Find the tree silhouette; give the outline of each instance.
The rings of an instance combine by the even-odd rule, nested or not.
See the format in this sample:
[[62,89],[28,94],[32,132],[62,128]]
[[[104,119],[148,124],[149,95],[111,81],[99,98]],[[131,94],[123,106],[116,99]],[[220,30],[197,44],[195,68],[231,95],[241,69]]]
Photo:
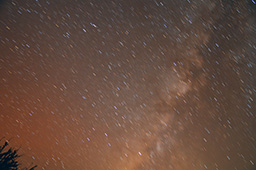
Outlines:
[[[20,163],[18,162],[18,158],[22,156],[18,154],[18,150],[13,148],[9,146],[9,142],[7,141],[5,141],[3,145],[0,146],[0,170],[33,170],[37,167],[36,165],[30,168],[20,168]],[[2,139],[1,138],[0,141],[1,142],[3,138]]]

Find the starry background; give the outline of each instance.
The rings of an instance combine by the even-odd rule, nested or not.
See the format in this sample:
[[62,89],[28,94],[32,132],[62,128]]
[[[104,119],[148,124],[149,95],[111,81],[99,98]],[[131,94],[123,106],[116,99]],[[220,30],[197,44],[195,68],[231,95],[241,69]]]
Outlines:
[[95,1],[83,0],[9,0],[0,2],[0,136],[11,140],[11,145],[21,147],[20,153],[24,154],[21,161],[25,167],[33,162],[38,165],[37,169],[54,170],[58,169],[123,170],[157,169],[192,170],[210,169],[229,170],[255,169],[256,159],[256,125],[255,114],[256,72],[255,67],[256,43],[255,1],[215,0],[136,0],[99,0]]

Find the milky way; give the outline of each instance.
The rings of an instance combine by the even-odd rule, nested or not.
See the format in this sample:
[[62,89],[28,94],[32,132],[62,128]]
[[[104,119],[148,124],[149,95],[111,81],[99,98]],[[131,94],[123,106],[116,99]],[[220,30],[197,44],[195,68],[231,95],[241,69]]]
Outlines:
[[228,170],[254,169],[256,161],[256,123],[255,119],[256,53],[256,3],[252,0],[245,1],[227,0],[172,0],[104,1],[100,0],[88,1],[76,0],[72,1],[22,0],[0,1],[0,136],[7,140],[11,139],[10,144],[15,147],[21,147],[23,165],[38,164],[38,169],[53,170],[59,169],[96,170],[163,170],[167,169],[180,170],[196,170],[205,169]]

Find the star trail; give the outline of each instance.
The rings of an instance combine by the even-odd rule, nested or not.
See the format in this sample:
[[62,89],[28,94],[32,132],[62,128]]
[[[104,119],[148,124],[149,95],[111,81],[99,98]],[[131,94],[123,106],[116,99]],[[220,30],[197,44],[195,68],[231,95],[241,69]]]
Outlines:
[[0,137],[10,141],[11,145],[21,149],[23,165],[38,164],[36,169],[47,170],[168,170],[243,170],[253,170],[256,166],[256,111],[255,107],[256,79],[256,3],[252,0],[160,0],[18,0],[0,1]]

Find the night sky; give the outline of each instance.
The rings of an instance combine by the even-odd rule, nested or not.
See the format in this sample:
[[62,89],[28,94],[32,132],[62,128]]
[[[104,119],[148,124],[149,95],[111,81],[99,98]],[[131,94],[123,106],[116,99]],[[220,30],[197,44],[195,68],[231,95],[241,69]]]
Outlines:
[[0,136],[10,140],[10,145],[20,149],[22,165],[38,164],[38,170],[169,170],[254,170],[256,165],[256,68],[256,0],[107,0],[0,0]]

